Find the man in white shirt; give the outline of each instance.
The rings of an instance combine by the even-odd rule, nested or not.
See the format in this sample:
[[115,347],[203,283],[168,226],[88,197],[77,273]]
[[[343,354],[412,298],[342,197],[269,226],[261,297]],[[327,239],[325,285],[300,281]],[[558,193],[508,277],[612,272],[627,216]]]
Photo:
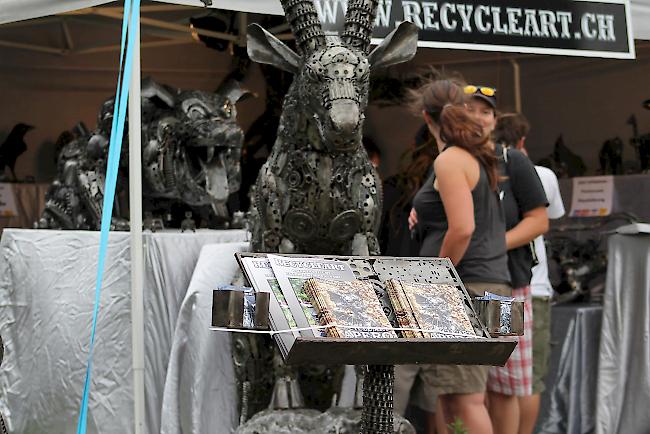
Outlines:
[[[546,251],[543,236],[539,236],[534,240],[535,252],[539,262],[532,270],[531,286],[533,301],[533,395],[519,397],[520,419],[519,434],[531,434],[534,429],[540,408],[540,394],[545,389],[544,380],[548,370],[548,361],[550,353],[550,310],[553,291],[548,275],[548,269]],[[553,171],[545,167],[535,166],[548,200],[547,214],[549,219],[559,219],[565,214],[565,210],[560,193],[557,177]],[[527,155],[525,144],[525,136],[522,136],[515,147]],[[518,114],[514,116],[524,116]]]

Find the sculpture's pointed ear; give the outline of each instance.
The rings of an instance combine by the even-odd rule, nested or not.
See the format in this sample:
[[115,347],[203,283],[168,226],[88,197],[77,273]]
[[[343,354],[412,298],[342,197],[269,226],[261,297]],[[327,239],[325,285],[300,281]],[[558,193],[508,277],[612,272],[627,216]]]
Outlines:
[[293,73],[298,71],[300,63],[300,56],[275,37],[260,26],[256,24],[248,25],[247,48],[248,56],[254,61],[275,66],[282,70]]
[[417,26],[409,22],[403,22],[383,40],[381,44],[374,49],[370,54],[368,58],[372,70],[384,68],[411,60],[415,56],[417,48],[418,32]]
[[141,89],[141,97],[149,99],[158,106],[167,106],[167,108],[172,108],[175,104],[175,98],[172,92],[168,89],[156,82],[150,77],[146,77],[142,80]]
[[216,92],[224,96],[233,103],[237,103],[239,101],[247,99],[249,97],[257,97],[257,94],[254,93],[245,88],[242,88],[240,82],[234,79],[230,79],[220,85]]

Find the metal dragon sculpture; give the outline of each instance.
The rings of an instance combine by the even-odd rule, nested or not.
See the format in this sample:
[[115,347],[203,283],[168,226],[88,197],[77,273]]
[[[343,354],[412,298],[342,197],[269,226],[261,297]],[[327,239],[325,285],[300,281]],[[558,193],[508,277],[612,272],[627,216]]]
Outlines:
[[248,35],[248,54],[254,61],[272,65],[294,74],[294,80],[285,99],[276,142],[269,158],[261,170],[256,184],[252,209],[253,229],[252,239],[254,251],[269,252],[327,254],[379,254],[377,236],[382,198],[380,180],[361,143],[364,112],[368,103],[369,76],[371,71],[406,61],[414,56],[417,43],[417,28],[410,23],[403,23],[376,48],[368,54],[378,0],[350,0],[348,4],[344,28],[340,35],[325,35],[312,0],[283,0],[282,4],[299,49],[296,53],[258,25],[250,25]]
[[[200,213],[208,209],[223,220],[229,220],[226,204],[229,196],[240,188],[240,160],[244,134],[236,119],[236,102],[247,93],[234,81],[227,82],[215,93],[199,91],[180,91],[146,79],[142,87],[143,194],[145,199],[145,209],[156,202],[175,201],[190,206]],[[95,131],[80,137],[65,145],[59,154],[57,176],[46,196],[45,210],[35,226],[50,229],[98,229],[100,224],[108,146],[112,120],[114,100],[111,98],[104,103],[100,111]],[[128,146],[124,144],[122,154],[118,189],[123,189],[128,175]],[[128,224],[119,211],[114,212],[113,229],[128,229]]]
[[[369,78],[371,71],[410,60],[415,55],[417,44],[417,29],[412,23],[403,23],[370,53],[369,49],[379,0],[348,0],[344,28],[339,35],[326,35],[322,28],[313,0],[280,0],[296,42],[297,53],[259,26],[251,25],[248,32],[248,52],[251,59],[260,63],[272,65],[295,75],[285,99],[276,141],[268,159],[261,169],[256,183],[251,210],[252,248],[258,252],[325,254],[379,254],[377,234],[380,221],[382,196],[380,180],[362,145],[362,129],[369,91]],[[325,413],[331,422],[320,421],[321,431],[316,430],[303,419],[312,417],[299,411],[263,412],[238,429],[238,433],[269,432],[293,432],[298,424],[314,432],[349,432],[359,420],[346,425],[347,429],[334,427],[346,416],[330,414],[332,408]],[[363,432],[393,432],[392,395],[384,394],[385,388],[370,386],[383,397],[387,404],[373,407],[379,413],[363,412]],[[392,368],[376,370],[368,377],[384,381],[392,389]]]

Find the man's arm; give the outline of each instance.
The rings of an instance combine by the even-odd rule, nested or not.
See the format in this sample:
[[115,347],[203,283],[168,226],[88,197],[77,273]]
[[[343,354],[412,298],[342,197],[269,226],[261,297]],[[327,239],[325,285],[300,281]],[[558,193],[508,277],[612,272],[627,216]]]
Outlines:
[[523,219],[514,227],[510,230],[506,232],[506,245],[508,250],[523,246],[527,244],[538,236],[547,232],[549,227],[548,217],[545,205],[528,211],[523,214]]

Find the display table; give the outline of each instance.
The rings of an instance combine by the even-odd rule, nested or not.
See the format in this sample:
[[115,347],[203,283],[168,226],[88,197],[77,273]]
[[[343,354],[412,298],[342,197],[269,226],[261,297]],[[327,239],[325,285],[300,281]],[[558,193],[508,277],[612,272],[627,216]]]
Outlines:
[[602,313],[602,307],[598,305],[573,304],[556,306],[552,309],[551,328],[551,338],[552,350],[549,362],[549,370],[546,380],[546,390],[543,395],[542,406],[538,422],[538,433],[549,434],[583,434],[593,432],[595,421],[595,403],[597,366]]
[[[75,432],[86,364],[93,304],[99,237],[99,232],[26,230],[4,230],[0,244],[0,333],[6,345],[5,359],[0,370],[0,411],[5,417],[10,433],[30,433],[67,434]],[[159,433],[164,385],[178,315],[202,246],[206,244],[239,242],[240,247],[247,234],[239,230],[223,231],[198,231],[194,233],[145,233],[144,238],[145,270],[144,282],[145,324],[145,376],[147,433]],[[128,233],[110,233],[96,337],[87,433],[127,433],[133,431],[133,417],[130,300],[130,242]]]
[[[603,321],[597,383],[596,434],[627,433],[647,433],[650,429],[650,413],[648,409],[650,399],[650,235],[617,235],[610,236],[608,243],[608,268],[604,300]],[[643,202],[648,202],[646,195]]]
[[238,403],[238,394],[231,354],[231,333],[210,331],[209,327],[212,317],[213,290],[219,285],[230,283],[240,270],[234,258],[234,252],[248,251],[248,245],[243,243],[224,245],[206,245],[202,249],[188,289],[180,309],[175,330],[165,385],[161,426],[161,434],[209,433],[214,434],[228,434],[239,424]]

